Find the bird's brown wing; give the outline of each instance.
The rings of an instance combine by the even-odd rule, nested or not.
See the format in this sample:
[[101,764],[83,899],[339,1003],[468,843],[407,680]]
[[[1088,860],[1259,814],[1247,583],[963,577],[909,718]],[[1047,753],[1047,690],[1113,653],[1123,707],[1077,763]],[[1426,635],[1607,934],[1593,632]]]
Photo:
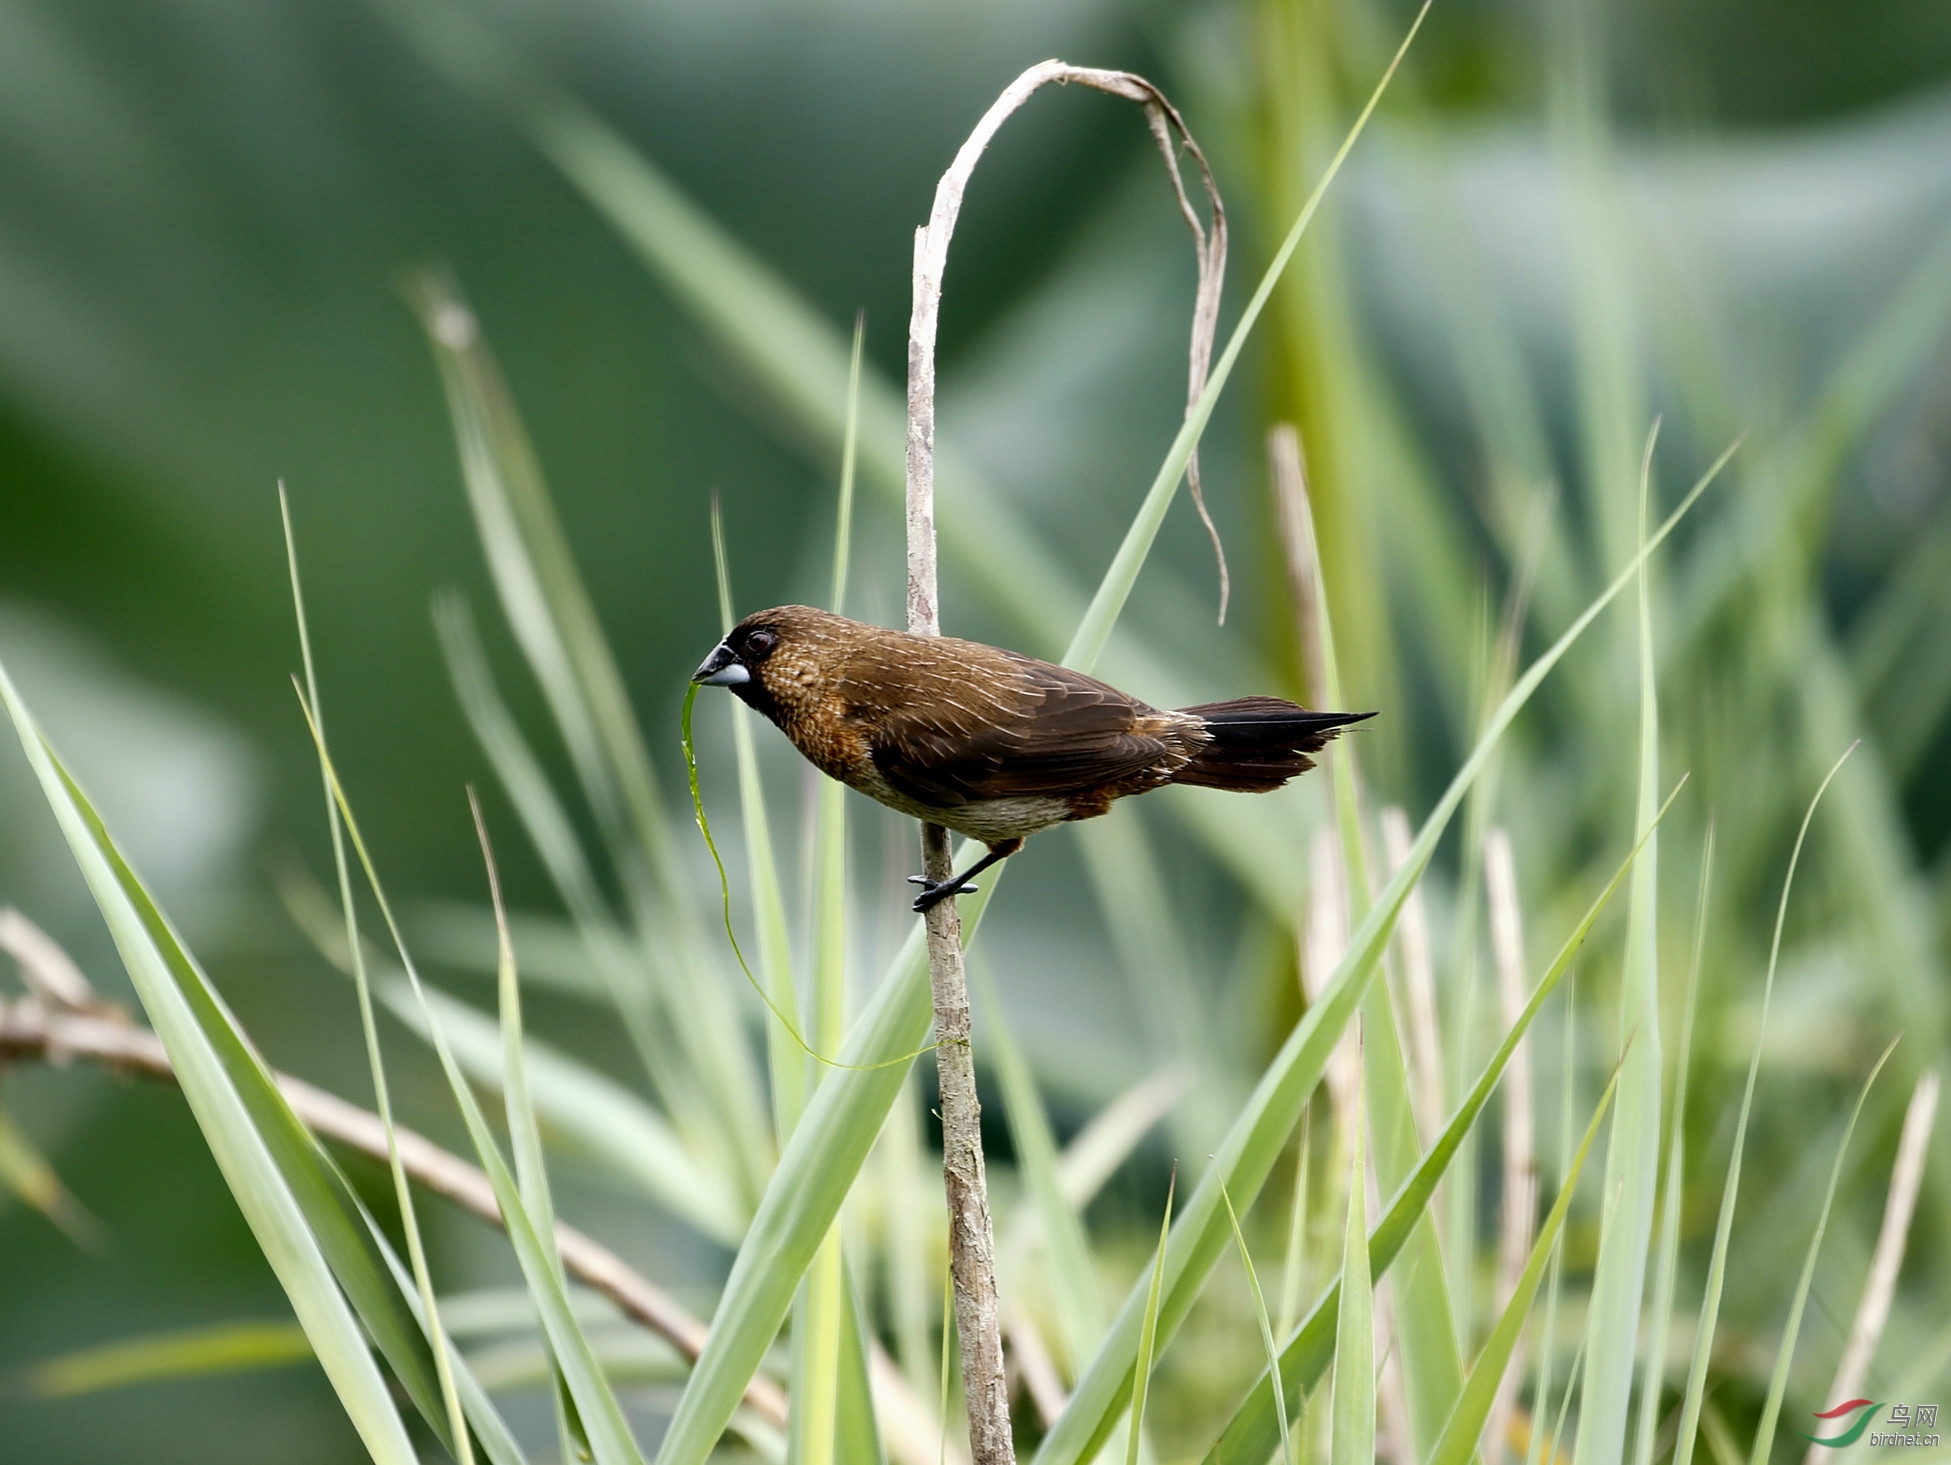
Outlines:
[[1082,673],[972,643],[950,643],[942,655],[902,669],[903,697],[880,710],[870,744],[876,768],[903,794],[925,804],[946,808],[1001,797],[1066,794],[1138,773],[1176,750],[1156,733],[1155,710]]

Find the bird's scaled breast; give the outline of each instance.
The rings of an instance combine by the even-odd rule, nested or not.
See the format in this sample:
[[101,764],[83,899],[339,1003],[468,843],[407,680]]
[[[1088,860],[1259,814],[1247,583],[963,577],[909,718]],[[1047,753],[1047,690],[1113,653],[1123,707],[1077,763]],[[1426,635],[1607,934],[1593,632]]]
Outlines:
[[903,794],[869,761],[840,780],[883,805],[922,821],[939,824],[969,838],[992,844],[1028,837],[1074,817],[1072,801],[1063,796],[1023,795],[976,800],[952,807],[931,806]]

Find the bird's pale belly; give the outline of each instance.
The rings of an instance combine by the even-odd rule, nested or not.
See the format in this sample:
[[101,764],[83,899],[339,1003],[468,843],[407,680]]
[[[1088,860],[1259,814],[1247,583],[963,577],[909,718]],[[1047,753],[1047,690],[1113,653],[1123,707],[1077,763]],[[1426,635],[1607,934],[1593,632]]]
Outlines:
[[845,780],[850,786],[889,807],[920,820],[939,824],[967,837],[992,845],[1026,837],[1074,817],[1070,799],[1044,795],[1014,796],[975,801],[950,808],[925,805],[900,793],[875,771],[866,776]]

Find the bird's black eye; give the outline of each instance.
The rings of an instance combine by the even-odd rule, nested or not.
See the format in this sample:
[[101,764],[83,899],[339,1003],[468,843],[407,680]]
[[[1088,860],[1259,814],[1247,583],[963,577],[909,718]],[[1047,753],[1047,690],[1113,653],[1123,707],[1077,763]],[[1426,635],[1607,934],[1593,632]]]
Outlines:
[[778,639],[774,633],[766,630],[758,630],[751,633],[746,640],[746,651],[756,657],[764,657],[773,647]]

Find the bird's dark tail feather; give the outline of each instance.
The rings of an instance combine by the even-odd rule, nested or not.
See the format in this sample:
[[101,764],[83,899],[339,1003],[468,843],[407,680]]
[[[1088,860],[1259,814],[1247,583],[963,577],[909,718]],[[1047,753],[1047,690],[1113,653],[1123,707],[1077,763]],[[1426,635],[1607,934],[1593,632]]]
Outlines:
[[1320,751],[1345,726],[1365,720],[1375,713],[1323,713],[1310,711],[1291,702],[1268,696],[1253,696],[1180,709],[1183,713],[1203,719],[1212,740],[1172,778],[1173,783],[1246,792],[1269,792],[1314,766],[1309,754]]

